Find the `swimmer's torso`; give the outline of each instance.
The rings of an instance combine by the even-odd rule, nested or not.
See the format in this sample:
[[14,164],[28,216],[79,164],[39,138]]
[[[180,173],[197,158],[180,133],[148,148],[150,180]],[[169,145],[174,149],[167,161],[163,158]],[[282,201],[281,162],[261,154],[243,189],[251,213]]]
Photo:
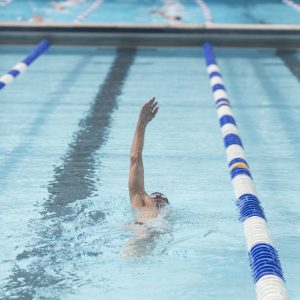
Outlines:
[[158,209],[154,207],[148,208],[150,207],[141,207],[143,208],[136,209],[135,216],[136,214],[136,221],[139,222],[144,223],[148,221],[150,219],[156,218],[158,215]]

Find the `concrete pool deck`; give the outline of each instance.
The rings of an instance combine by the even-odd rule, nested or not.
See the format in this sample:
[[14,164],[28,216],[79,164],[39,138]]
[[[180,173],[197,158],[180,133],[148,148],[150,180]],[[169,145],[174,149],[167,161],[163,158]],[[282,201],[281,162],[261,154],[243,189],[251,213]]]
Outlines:
[[78,24],[76,23],[46,23],[37,24],[33,23],[9,22],[0,22],[0,44],[29,44],[38,42],[41,38],[48,38],[53,44],[62,45],[78,45],[123,46],[200,46],[206,41],[212,42],[215,46],[232,47],[259,47],[296,48],[300,47],[300,25],[282,25],[260,24],[202,24],[198,25],[190,24],[171,25],[151,24],[97,23]]

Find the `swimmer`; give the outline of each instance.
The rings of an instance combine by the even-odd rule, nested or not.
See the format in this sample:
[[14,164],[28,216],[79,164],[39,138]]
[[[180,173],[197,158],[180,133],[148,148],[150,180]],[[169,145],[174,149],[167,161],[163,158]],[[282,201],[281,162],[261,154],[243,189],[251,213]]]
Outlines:
[[151,10],[150,13],[155,14],[155,13],[160,15],[164,18],[171,23],[181,23],[182,19],[182,13],[184,9],[184,8],[178,1],[174,0],[169,0],[165,2],[162,8],[154,9]]
[[37,15],[33,15],[33,18],[32,19],[34,23],[43,23],[44,21],[44,20],[41,16]]
[[83,1],[81,0],[66,0],[60,3],[55,1],[51,2],[52,7],[58,10],[62,11],[67,9],[67,8],[79,3]]
[[182,17],[177,15],[174,16],[170,15],[169,15],[164,11],[160,9],[155,9],[151,10],[151,13],[155,13],[159,14],[168,21],[176,23],[180,23],[182,19]]
[[132,143],[130,155],[130,160],[129,189],[129,193],[132,207],[137,211],[136,221],[135,224],[142,225],[149,220],[157,217],[161,208],[169,204],[167,197],[163,194],[159,192],[155,192],[150,195],[146,193],[144,185],[144,169],[143,165],[142,154],[144,143],[145,131],[148,124],[156,115],[159,109],[158,104],[155,100],[155,98],[153,98],[144,104],[141,109],[134,136]]

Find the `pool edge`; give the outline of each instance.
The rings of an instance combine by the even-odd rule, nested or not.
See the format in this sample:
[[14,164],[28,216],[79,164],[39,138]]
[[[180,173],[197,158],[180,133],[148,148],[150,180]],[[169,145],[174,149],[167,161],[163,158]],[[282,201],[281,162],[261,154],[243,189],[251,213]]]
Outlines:
[[53,44],[64,45],[90,45],[128,47],[133,46],[199,46],[208,41],[213,42],[215,46],[230,47],[265,47],[288,48],[296,48],[300,47],[300,26],[296,25],[226,24],[195,24],[173,25],[147,24],[131,24],[115,23],[99,24],[91,23],[87,24],[69,23],[44,23],[40,24],[26,23],[0,22],[0,44],[32,44],[43,38],[49,39]]

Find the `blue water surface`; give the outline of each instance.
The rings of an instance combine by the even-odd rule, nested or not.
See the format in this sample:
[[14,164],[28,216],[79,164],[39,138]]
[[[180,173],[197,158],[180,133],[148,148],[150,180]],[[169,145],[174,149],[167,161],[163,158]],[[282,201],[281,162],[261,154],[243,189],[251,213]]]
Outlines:
[[[101,4],[84,18],[83,17],[82,22],[105,23],[128,23],[132,24],[149,23],[168,23],[170,22],[158,13],[153,13],[150,11],[163,9],[165,2],[158,0],[131,0],[127,1],[119,0],[103,0]],[[56,9],[52,6],[55,1],[33,0],[13,0],[10,4],[0,8],[0,15],[1,21],[12,21],[33,22],[33,17],[38,16],[42,17],[44,22],[76,22],[76,19],[88,10],[93,4],[95,0],[87,0],[79,1],[77,4],[65,6],[63,10]],[[200,9],[196,2],[192,1],[177,1],[178,6],[175,10],[182,18],[182,23],[203,23],[203,17]],[[56,1],[56,3],[64,5],[68,1]],[[174,4],[171,13],[169,14],[174,15]]]
[[215,23],[227,23],[250,24],[300,24],[300,1],[292,1],[299,6],[299,11],[286,4],[280,0],[268,0],[264,1],[256,0],[228,0],[224,1],[216,0],[209,0],[207,3]]
[[[242,225],[239,221],[226,163],[225,153],[201,49],[197,48],[140,48],[135,51],[93,47],[79,48],[53,46],[48,52],[37,60],[24,75],[1,91],[0,132],[0,191],[0,242],[2,246],[0,257],[0,299],[89,299],[93,298],[114,299],[223,299],[255,299],[255,294],[243,234]],[[299,107],[296,96],[300,91],[300,83],[275,50],[216,49],[216,52],[235,113],[259,195],[266,212],[274,242],[279,252],[291,299],[299,299],[298,273],[300,262],[298,254],[300,225],[298,200],[300,194],[299,179]],[[166,218],[158,219],[156,225],[160,231],[150,238],[141,238],[140,232],[133,233],[126,227],[133,219],[127,188],[130,146],[140,107],[151,96],[156,96],[161,109],[147,130],[144,153],[145,183],[147,192],[160,191],[167,195],[172,205]],[[25,56],[31,47],[2,46],[0,51],[1,61],[0,70],[2,74]],[[114,106],[105,102],[106,98],[117,100]],[[104,105],[93,106],[98,98],[103,100]],[[290,53],[296,61],[300,57],[299,53]],[[126,251],[133,241],[133,252]],[[98,137],[97,128],[102,135]]]
[[[171,16],[178,15],[182,18],[181,24],[201,24],[205,23],[205,18],[199,4],[196,0],[120,0],[103,0],[102,3],[89,13],[80,21],[83,23],[118,23],[141,24],[173,24],[175,23],[163,17],[160,13],[153,13],[153,10],[163,10],[166,14]],[[279,0],[269,0],[265,1],[255,0],[211,0],[205,1],[210,11],[215,23],[263,24],[300,24],[300,1],[293,1],[299,5],[299,10],[292,7]],[[28,22],[33,22],[35,16],[40,16],[44,22],[63,22],[72,23],[78,21],[78,17],[82,15],[92,7],[96,0],[83,0],[73,5],[66,5],[67,1],[23,0],[11,0],[10,4],[0,7],[0,20],[3,22],[15,21]],[[60,4],[66,9],[61,10],[53,8],[53,2]],[[165,3],[173,3],[166,9]]]

